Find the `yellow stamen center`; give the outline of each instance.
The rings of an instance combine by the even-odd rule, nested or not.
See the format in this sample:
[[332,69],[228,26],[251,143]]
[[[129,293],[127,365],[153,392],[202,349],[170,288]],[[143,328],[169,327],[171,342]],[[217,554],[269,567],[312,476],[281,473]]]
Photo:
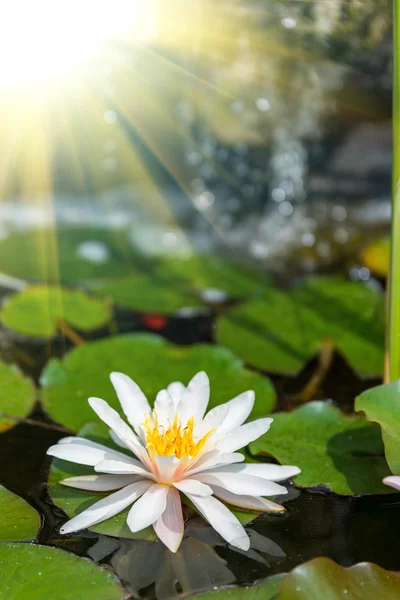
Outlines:
[[211,430],[199,439],[194,436],[194,417],[191,417],[183,429],[177,413],[172,424],[169,422],[168,429],[158,425],[158,417],[155,409],[153,412],[153,418],[147,414],[145,420],[142,424],[145,430],[146,440],[146,446],[149,452],[150,456],[170,456],[175,455],[179,460],[183,457],[195,457],[203,447],[207,440],[214,430]]

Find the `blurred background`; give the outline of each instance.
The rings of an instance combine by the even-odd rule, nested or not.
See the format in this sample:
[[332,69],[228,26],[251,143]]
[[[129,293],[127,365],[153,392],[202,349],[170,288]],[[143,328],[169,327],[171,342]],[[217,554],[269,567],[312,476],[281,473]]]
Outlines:
[[[363,251],[368,242],[387,233],[390,219],[391,125],[391,3],[387,0],[135,0],[64,2],[16,0],[3,11],[0,27],[0,143],[0,268],[6,275],[34,279],[56,281],[60,276],[60,254],[71,252],[88,266],[76,279],[86,279],[94,265],[109,263],[111,276],[116,245],[110,245],[98,228],[115,232],[119,246],[121,231],[135,252],[126,261],[132,266],[142,256],[172,256],[186,261],[197,253],[216,253],[283,274],[349,269],[353,279],[369,279],[371,260],[364,261]],[[81,234],[70,233],[65,251],[61,237],[66,227]],[[21,233],[34,230],[33,243],[21,242]]]

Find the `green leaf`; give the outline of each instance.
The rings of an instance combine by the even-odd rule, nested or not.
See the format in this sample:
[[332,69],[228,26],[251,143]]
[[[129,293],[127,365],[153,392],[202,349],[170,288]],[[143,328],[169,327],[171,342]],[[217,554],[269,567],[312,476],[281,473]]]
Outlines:
[[205,370],[210,377],[211,385],[211,397],[209,408],[225,402],[244,391],[251,389],[256,391],[256,402],[252,413],[253,417],[264,415],[274,408],[276,394],[271,381],[267,378],[244,368],[242,362],[228,350],[213,345],[201,344],[188,347],[175,345],[153,334],[130,334],[87,343],[75,348],[64,356],[62,360],[51,360],[45,368],[41,378],[42,387],[41,397],[47,411],[53,419],[74,431],[78,430],[86,423],[93,421],[94,415],[86,400],[91,396],[103,397],[115,410],[121,411],[116,395],[109,379],[110,372],[119,371],[132,377],[141,387],[151,403],[155,400],[157,392],[173,381],[182,381],[186,384],[198,371]]
[[108,228],[98,228],[62,226],[58,228],[43,228],[13,232],[0,242],[0,272],[29,281],[41,281],[47,283],[70,283],[102,278],[123,276],[148,262],[131,244],[128,230]]
[[344,568],[327,558],[318,558],[297,567],[291,573],[284,577],[276,600],[365,600],[397,600],[400,596],[400,577],[393,573],[386,571],[371,563],[361,563],[349,568]]
[[387,384],[378,386],[364,392],[356,399],[355,410],[364,412],[368,420],[379,423],[382,431],[382,436],[385,448],[385,453],[387,461],[391,470],[395,474],[400,474],[400,380]]
[[364,285],[338,278],[316,277],[305,281],[302,286],[290,292],[269,288],[260,296],[250,302],[242,304],[224,314],[218,321],[216,333],[217,341],[234,351],[247,363],[264,370],[294,375],[319,351],[324,338],[332,338],[338,350],[361,376],[381,375],[383,368],[384,336],[384,299],[383,294]]
[[73,327],[81,331],[89,332],[105,325],[111,318],[111,311],[109,307],[103,300],[92,298],[82,291],[63,289],[59,287],[43,286],[31,286],[25,290],[8,297],[1,310],[0,316],[3,323],[10,329],[23,335],[39,337],[50,337],[55,335],[59,323],[63,320]]
[[171,259],[164,259],[160,267],[155,271],[160,278],[172,284],[176,282],[190,286],[194,290],[200,291],[211,288],[223,291],[231,298],[241,298],[252,294],[263,286],[270,279],[265,273],[213,256],[195,256],[187,260]]
[[[93,468],[86,466],[72,463],[53,458],[48,481],[48,491],[54,503],[62,509],[71,518],[75,516],[93,504],[110,494],[90,492],[63,486],[59,482],[65,478],[93,473]],[[158,539],[151,526],[140,532],[133,534],[128,527],[126,522],[130,507],[123,511],[110,519],[89,528],[91,530],[106,535],[125,538],[152,541]],[[108,429],[103,422],[88,424],[79,431],[80,436],[112,448],[121,451],[112,441],[108,433]]]
[[199,299],[187,290],[181,287],[169,286],[151,276],[144,274],[137,274],[126,277],[99,282],[91,286],[91,290],[104,297],[110,297],[118,305],[125,308],[148,313],[167,314],[173,313],[182,308],[193,307],[200,305]]
[[21,498],[0,485],[0,512],[1,516],[0,523],[0,542],[19,541],[30,541],[35,539],[40,525],[40,520],[38,512]]
[[0,362],[0,379],[1,383],[0,390],[0,432],[6,431],[15,425],[17,420],[26,416],[32,410],[36,400],[36,394],[34,386],[30,379],[24,376],[15,366]]
[[200,593],[190,597],[196,600],[242,600],[243,597],[247,600],[273,600],[276,596],[279,590],[279,587],[284,575],[275,575],[264,580],[256,585],[246,587],[230,586],[213,591]]
[[68,553],[62,550],[50,547],[37,545],[4,543],[0,545],[0,600],[20,600],[24,599],[35,600],[75,600],[79,599],[92,600],[122,600],[128,596],[111,573],[99,567],[90,561]]
[[382,479],[388,475],[388,468],[383,455],[383,447],[379,427],[368,423],[363,416],[345,416],[336,408],[323,402],[311,402],[290,413],[273,414],[274,421],[269,431],[250,445],[250,451],[256,455],[273,455],[281,464],[294,464],[303,471],[295,479],[295,485],[307,488],[321,485],[341,495],[388,493],[388,487],[382,484]]

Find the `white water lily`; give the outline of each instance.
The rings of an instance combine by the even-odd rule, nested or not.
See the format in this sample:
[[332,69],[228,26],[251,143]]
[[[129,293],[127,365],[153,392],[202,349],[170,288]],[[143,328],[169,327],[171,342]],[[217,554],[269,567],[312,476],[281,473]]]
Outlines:
[[187,497],[199,512],[228,543],[243,550],[249,550],[250,542],[245,530],[236,517],[218,498],[235,506],[260,512],[283,511],[283,507],[262,497],[286,494],[288,490],[276,482],[288,479],[301,471],[296,467],[271,464],[243,464],[244,456],[237,451],[267,432],[272,422],[272,418],[262,418],[243,425],[254,405],[254,391],[248,391],[206,413],[210,392],[209,379],[205,372],[200,372],[185,386],[179,382],[171,383],[167,389],[158,393],[152,410],[143,392],[133,380],[121,373],[111,373],[111,379],[126,417],[132,428],[105,401],[98,398],[89,398],[89,404],[96,413],[110,428],[110,434],[115,443],[134,454],[136,458],[80,437],[68,437],[60,440],[57,445],[50,447],[47,453],[60,459],[94,467],[94,474],[63,479],[63,485],[90,491],[113,492],[64,524],[60,531],[65,534],[87,528],[112,517],[132,504],[126,521],[130,529],[134,533],[152,525],[157,535],[172,552],[176,552],[182,540],[184,529],[181,496]]

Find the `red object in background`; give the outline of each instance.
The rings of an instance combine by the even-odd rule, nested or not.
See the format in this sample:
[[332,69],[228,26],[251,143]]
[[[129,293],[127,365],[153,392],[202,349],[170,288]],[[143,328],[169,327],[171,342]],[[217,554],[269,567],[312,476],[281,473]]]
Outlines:
[[168,320],[164,317],[160,315],[144,315],[142,318],[142,322],[148,327],[153,330],[161,330],[165,328],[168,324]]

